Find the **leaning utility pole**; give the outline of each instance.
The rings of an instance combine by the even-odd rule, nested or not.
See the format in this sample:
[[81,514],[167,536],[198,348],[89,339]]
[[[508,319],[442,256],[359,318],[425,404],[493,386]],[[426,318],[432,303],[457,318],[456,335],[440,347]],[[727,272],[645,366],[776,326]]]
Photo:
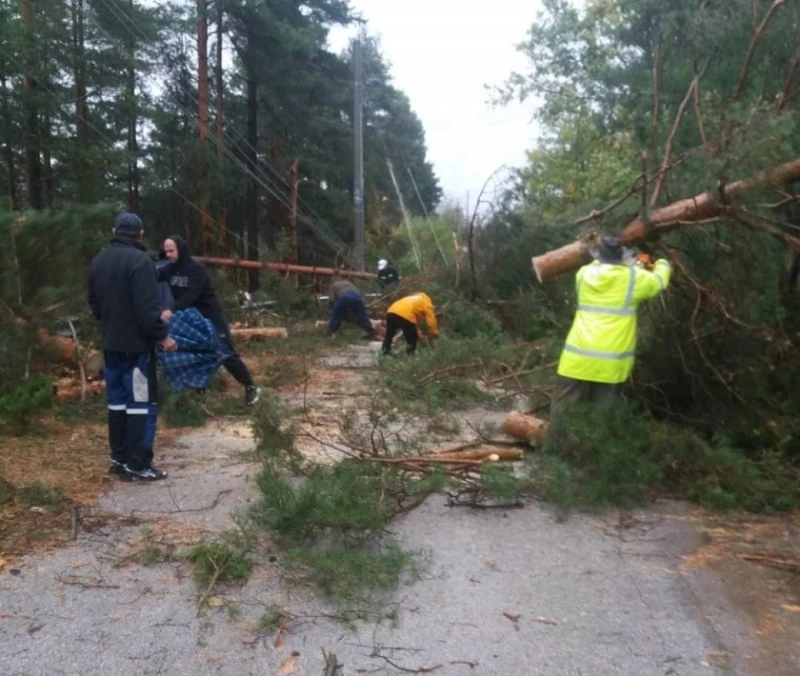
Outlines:
[[364,227],[364,188],[363,165],[363,99],[364,89],[362,59],[362,48],[363,28],[360,27],[354,44],[354,188],[353,192],[354,206],[354,263],[356,270],[365,271],[365,259],[364,246],[365,242]]

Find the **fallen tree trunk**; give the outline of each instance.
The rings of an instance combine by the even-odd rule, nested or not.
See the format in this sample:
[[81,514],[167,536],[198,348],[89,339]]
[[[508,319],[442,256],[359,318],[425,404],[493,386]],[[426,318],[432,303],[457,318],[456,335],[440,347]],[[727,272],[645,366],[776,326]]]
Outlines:
[[349,277],[370,280],[376,279],[378,274],[359,271],[311,266],[245,260],[203,256],[193,256],[196,261],[213,266],[236,267],[246,269],[258,269],[265,268],[281,272],[306,274],[313,275]]
[[[800,158],[746,179],[727,184],[718,191],[710,191],[666,206],[650,212],[647,224],[641,217],[632,220],[622,231],[620,236],[624,245],[633,245],[645,240],[653,234],[662,234],[679,227],[692,225],[699,221],[721,214],[726,206],[746,193],[772,185],[785,185],[800,181]],[[532,258],[533,271],[540,283],[577,269],[591,260],[589,251],[595,239],[591,237],[573,242],[560,248]]]
[[237,328],[231,329],[231,336],[241,341],[247,341],[256,339],[273,338],[288,338],[288,330],[284,327],[259,327],[257,328]]
[[511,437],[524,441],[531,445],[540,445],[544,443],[547,431],[548,422],[534,416],[512,411],[506,417],[504,422],[503,431]]

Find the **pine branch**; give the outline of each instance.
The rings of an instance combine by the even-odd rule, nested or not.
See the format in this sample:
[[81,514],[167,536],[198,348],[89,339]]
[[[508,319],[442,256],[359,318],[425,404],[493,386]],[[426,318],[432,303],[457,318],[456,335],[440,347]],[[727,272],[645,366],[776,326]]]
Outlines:
[[686,107],[698,86],[700,79],[711,61],[707,61],[702,70],[694,76],[688,90],[677,111],[666,145],[665,152],[650,201],[651,208],[657,204],[669,166],[669,161],[674,145],[675,137]]
[[749,75],[749,71],[757,44],[763,36],[765,30],[769,22],[779,8],[785,4],[786,0],[774,0],[767,12],[764,18],[755,30],[747,51],[739,80],[733,96],[733,101],[737,101],[743,92]]

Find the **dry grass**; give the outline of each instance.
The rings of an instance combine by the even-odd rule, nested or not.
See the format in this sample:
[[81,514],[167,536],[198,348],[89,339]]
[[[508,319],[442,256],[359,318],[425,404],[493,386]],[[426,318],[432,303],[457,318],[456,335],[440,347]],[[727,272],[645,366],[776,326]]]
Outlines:
[[[65,423],[53,417],[47,417],[40,422],[34,435],[15,437],[7,435],[0,438],[0,475],[18,490],[33,484],[62,490],[66,498],[60,511],[40,510],[24,504],[16,497],[0,506],[0,554],[6,559],[58,546],[71,538],[72,508],[91,505],[115,484],[115,478],[108,474],[109,457],[107,447],[107,429],[105,424],[85,423]],[[157,448],[171,444],[176,433],[160,429],[157,439]]]

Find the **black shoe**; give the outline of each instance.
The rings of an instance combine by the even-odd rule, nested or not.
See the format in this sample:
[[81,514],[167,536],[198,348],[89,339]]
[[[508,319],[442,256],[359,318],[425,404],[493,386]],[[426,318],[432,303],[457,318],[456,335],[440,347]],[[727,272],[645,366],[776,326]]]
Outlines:
[[112,474],[120,475],[124,473],[126,469],[125,464],[116,460],[112,460],[112,461],[108,471]]
[[246,388],[246,405],[254,405],[258,401],[260,397],[261,389],[254,385]]
[[133,481],[155,481],[165,479],[168,477],[167,472],[153,467],[152,466],[141,470],[134,470],[126,466],[124,468],[124,472],[121,476],[124,480]]

